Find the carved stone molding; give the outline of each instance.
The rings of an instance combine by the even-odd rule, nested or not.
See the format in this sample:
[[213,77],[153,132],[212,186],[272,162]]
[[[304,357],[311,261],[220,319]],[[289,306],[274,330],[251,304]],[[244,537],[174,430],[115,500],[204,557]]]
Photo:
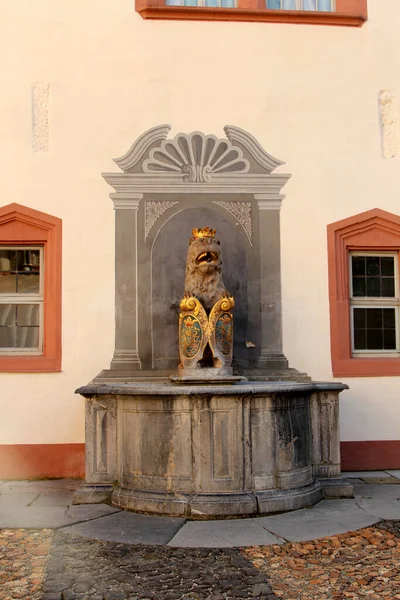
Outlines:
[[215,201],[215,204],[217,204],[226,210],[235,217],[240,224],[243,228],[248,238],[251,245],[252,245],[252,231],[251,208],[251,202],[237,201]]
[[143,194],[130,194],[124,198],[122,194],[114,195],[112,194],[111,196],[113,200],[114,208],[116,210],[138,210],[140,201],[143,197]]
[[268,198],[283,198],[280,192],[291,176],[284,174],[253,174],[249,173],[243,174],[238,173],[226,174],[215,174],[211,183],[197,182],[186,182],[183,174],[151,173],[147,174],[117,173],[102,173],[107,183],[115,189],[116,194],[110,194],[113,199],[126,197],[130,194],[145,193],[169,193],[192,194],[198,193],[205,194],[225,194],[246,193],[250,194],[263,193],[268,193]]
[[170,129],[170,125],[160,125],[149,130],[142,134],[125,155],[114,160],[124,173],[103,173],[105,180],[115,188],[119,198],[124,198],[127,194],[148,192],[157,193],[266,193],[277,196],[290,176],[285,174],[272,174],[273,169],[284,163],[265,151],[253,136],[240,128],[228,125],[224,128],[227,138],[221,138],[196,131],[188,134],[180,133],[172,139],[165,139]]
[[188,134],[179,133],[173,140],[166,140],[162,142],[160,148],[154,148],[150,151],[149,158],[143,162],[143,172],[148,173],[184,173],[184,182],[211,182],[213,173],[248,173],[250,166],[248,160],[244,159],[242,151],[226,139],[219,139],[213,135],[206,135],[200,132],[195,132]]
[[266,152],[259,143],[254,136],[242,129],[231,125],[225,125],[224,130],[228,138],[232,142],[239,142],[247,149],[260,166],[270,173],[278,166],[285,163]]
[[146,240],[152,228],[155,224],[159,217],[166,211],[173,206],[179,203],[179,201],[145,201],[145,240]]
[[271,210],[275,210],[279,211],[281,208],[282,200],[284,197],[283,195],[271,194],[255,194],[254,197],[257,202],[259,211]]
[[125,172],[127,172],[137,164],[152,144],[157,141],[165,139],[171,128],[169,124],[153,127],[142,134],[122,157],[114,159],[114,162]]

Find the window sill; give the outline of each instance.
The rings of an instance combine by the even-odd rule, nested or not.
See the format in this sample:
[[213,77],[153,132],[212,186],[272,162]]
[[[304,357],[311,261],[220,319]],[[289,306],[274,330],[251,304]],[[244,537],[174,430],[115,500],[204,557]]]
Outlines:
[[400,358],[382,358],[371,358],[359,359],[355,358],[345,359],[336,359],[333,363],[333,377],[379,377],[400,376]]
[[249,8],[217,8],[174,6],[165,6],[164,4],[152,3],[152,0],[136,0],[136,11],[145,19],[183,20],[220,21],[237,21],[283,23],[361,27],[367,20],[366,11],[359,11],[354,14],[338,12],[321,13],[304,11],[290,11]]
[[51,357],[42,355],[40,356],[0,356],[0,372],[17,373],[55,372],[61,372],[61,357]]

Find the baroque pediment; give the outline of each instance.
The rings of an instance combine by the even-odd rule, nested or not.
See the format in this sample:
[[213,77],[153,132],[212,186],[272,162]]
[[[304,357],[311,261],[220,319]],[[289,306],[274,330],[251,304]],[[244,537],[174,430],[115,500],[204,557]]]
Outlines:
[[226,137],[222,138],[196,131],[188,134],[180,133],[171,138],[167,138],[171,128],[170,125],[161,125],[144,132],[122,157],[114,159],[117,165],[126,173],[146,174],[148,176],[173,175],[182,177],[183,182],[209,183],[219,176],[253,174],[269,174],[283,162],[275,158],[264,150],[255,137],[238,127],[227,125],[224,129]]

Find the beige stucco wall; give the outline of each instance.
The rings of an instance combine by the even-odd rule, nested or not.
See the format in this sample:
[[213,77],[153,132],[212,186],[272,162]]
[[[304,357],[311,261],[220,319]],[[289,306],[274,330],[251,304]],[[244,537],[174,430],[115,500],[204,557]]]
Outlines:
[[[0,27],[3,63],[0,119],[2,182],[1,205],[17,202],[63,218],[63,372],[58,374],[0,374],[0,444],[81,442],[84,438],[83,400],[72,393],[110,363],[113,349],[114,214],[108,188],[100,172],[118,170],[111,157],[121,156],[144,130],[159,123],[171,123],[173,132],[198,130],[221,135],[224,124],[235,124],[254,134],[267,151],[287,162],[280,170],[292,173],[282,208],[282,258],[284,349],[292,365],[319,380],[331,380],[327,275],[326,224],[377,206],[400,215],[400,158],[383,159],[377,96],[382,89],[393,90],[400,99],[400,3],[396,0],[369,0],[369,21],[362,29],[268,24],[143,21],[133,10],[133,0],[57,0],[2,0]],[[398,398],[398,378],[349,379],[350,391],[343,394],[341,406],[342,440],[399,439],[400,405]],[[32,152],[31,85],[38,82],[50,83],[49,111],[49,151]]]

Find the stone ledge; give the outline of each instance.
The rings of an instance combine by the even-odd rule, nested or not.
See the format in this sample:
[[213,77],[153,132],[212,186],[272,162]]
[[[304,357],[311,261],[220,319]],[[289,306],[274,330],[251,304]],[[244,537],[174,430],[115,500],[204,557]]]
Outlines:
[[325,499],[333,499],[354,498],[354,489],[352,484],[345,479],[341,478],[335,478],[329,479],[319,478],[318,481],[320,485]]

